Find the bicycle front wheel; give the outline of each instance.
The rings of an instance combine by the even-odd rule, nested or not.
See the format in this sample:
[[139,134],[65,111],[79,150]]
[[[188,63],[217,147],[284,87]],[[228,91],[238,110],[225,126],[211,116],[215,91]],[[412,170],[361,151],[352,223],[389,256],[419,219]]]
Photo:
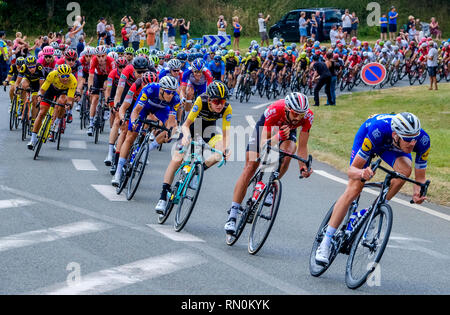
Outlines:
[[[250,254],[254,255],[261,249],[265,242],[272,228],[277,215],[281,198],[282,190],[281,182],[276,178],[271,184],[265,191],[253,220],[251,231],[249,236],[248,251]],[[273,197],[272,202],[270,205],[266,203],[266,199],[271,193]]]
[[375,271],[380,260],[384,252],[388,242],[392,226],[393,217],[391,207],[386,204],[381,204],[371,221],[364,224],[354,241],[347,261],[346,274],[346,284],[351,289],[357,289],[366,282],[369,275]]
[[149,153],[149,148],[148,143],[145,143],[136,157],[133,164],[130,178],[129,178],[127,190],[127,200],[131,200],[134,196],[136,192],[141,180],[144,173]]
[[17,96],[15,96],[12,103],[10,111],[10,122],[9,126],[10,130],[13,130],[14,124],[15,119],[17,110],[17,103],[18,105],[17,98],[18,100]]
[[185,182],[185,186],[183,189],[180,200],[175,216],[174,225],[175,231],[179,232],[183,229],[190,217],[192,213],[199,195],[202,183],[204,172],[203,164],[197,163],[194,166],[194,170],[192,170],[190,180]]

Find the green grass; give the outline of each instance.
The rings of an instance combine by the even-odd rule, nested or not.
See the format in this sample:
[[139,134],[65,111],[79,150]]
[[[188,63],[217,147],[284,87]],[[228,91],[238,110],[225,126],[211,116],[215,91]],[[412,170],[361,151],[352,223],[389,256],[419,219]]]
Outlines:
[[[314,107],[315,119],[310,140],[310,145],[314,158],[331,164],[340,170],[344,171],[348,170],[348,163],[355,134],[360,126],[370,114],[381,113],[402,112],[407,111],[415,114],[420,118],[423,129],[431,136],[431,151],[427,171],[427,177],[432,183],[428,191],[429,200],[445,205],[450,207],[450,167],[449,163],[450,149],[450,109],[448,100],[450,99],[450,83],[438,84],[439,91],[429,91],[427,85],[401,88],[396,88],[355,93],[338,97],[336,107]],[[403,191],[409,195],[412,191],[412,185],[406,184]],[[377,178],[381,178],[380,173]]]

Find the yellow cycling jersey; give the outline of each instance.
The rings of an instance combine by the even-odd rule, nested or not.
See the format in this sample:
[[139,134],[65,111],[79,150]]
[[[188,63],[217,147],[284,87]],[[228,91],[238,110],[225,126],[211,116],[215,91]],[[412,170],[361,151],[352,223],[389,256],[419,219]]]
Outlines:
[[258,63],[258,67],[261,67],[262,63],[260,58],[261,57],[257,56],[255,61],[253,61],[251,56],[248,57],[242,60],[242,63],[245,65],[247,65],[248,62],[252,63],[256,63],[256,62]]
[[63,84],[60,79],[57,70],[53,70],[55,71],[50,72],[41,88],[42,90],[47,91],[50,86],[52,86],[56,89],[62,91],[68,90],[67,96],[70,98],[74,98],[77,86],[77,81],[74,75],[72,74],[71,73],[70,78],[67,84]]
[[223,118],[222,127],[224,131],[229,129],[231,124],[232,110],[231,106],[228,102],[220,113],[215,112],[211,110],[208,101],[208,97],[205,93],[197,98],[191,111],[189,114],[188,119],[193,123],[199,116],[202,120],[210,122],[216,121]]

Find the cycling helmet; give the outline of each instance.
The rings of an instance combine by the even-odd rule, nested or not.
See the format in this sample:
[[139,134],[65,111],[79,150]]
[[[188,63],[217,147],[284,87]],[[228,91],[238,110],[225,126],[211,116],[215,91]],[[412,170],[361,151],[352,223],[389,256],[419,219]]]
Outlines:
[[229,50],[228,53],[228,54],[230,57],[234,57],[235,56],[235,52],[233,50]]
[[192,63],[192,67],[193,71],[202,71],[204,69],[205,65],[205,63],[203,59],[198,58]]
[[36,58],[33,56],[29,56],[26,58],[26,62],[25,62],[27,66],[35,66],[37,62]]
[[291,44],[292,50],[295,50],[297,46],[295,43],[293,43]]
[[52,42],[51,44],[52,45],[50,46],[56,50],[57,49],[59,49],[59,44],[56,42]]
[[335,60],[339,60],[339,54],[333,54],[333,59]]
[[391,46],[391,40],[390,42],[389,40],[385,42],[385,45],[389,47]]
[[177,55],[177,59],[181,60],[182,61],[186,61],[187,59],[187,54],[185,52],[181,52]]
[[171,76],[166,76],[162,78],[159,83],[161,88],[175,91],[178,87],[178,80],[175,78]]
[[218,45],[213,45],[211,48],[211,52],[216,52],[218,49],[219,48]]
[[266,57],[267,59],[268,52],[266,51],[262,51],[261,56],[261,58],[265,59]]
[[148,48],[147,47],[143,47],[140,49],[140,53],[142,53],[146,55],[149,55],[150,53]]
[[124,46],[117,46],[116,48],[116,52],[119,54],[123,54],[125,51],[125,50]]
[[222,51],[222,56],[226,56],[228,53],[229,52],[225,49],[223,50]]
[[392,48],[394,52],[398,52],[399,48],[399,47],[395,45],[393,46],[392,47]]
[[227,45],[224,43],[220,45],[221,49],[226,49]]
[[274,49],[274,45],[270,45],[268,48],[270,49],[268,50],[273,50]]
[[367,57],[368,56],[368,52],[363,52],[363,57]]
[[40,51],[38,54],[37,58],[40,59],[44,57],[44,55],[43,51]]
[[102,55],[106,54],[106,50],[105,46],[98,46],[95,50],[95,54],[98,55]]
[[160,60],[158,56],[156,55],[152,55],[149,57],[149,61],[150,60],[155,64],[153,65],[158,65],[160,62]]
[[86,56],[91,56],[95,55],[95,49],[91,47],[89,47],[85,49],[84,54]]
[[358,41],[357,40],[357,37],[353,36],[355,37],[352,37],[351,41],[354,42]]
[[52,46],[47,46],[45,47],[44,47],[42,51],[43,51],[43,55],[46,56],[52,56],[54,53],[54,48],[50,47]]
[[[337,44],[338,49],[339,48],[343,48],[343,44],[342,43],[338,43],[340,44]],[[308,48],[309,48],[309,47],[308,46]]]
[[250,44],[252,46],[256,45],[257,43],[257,41],[256,40],[252,40]]
[[77,59],[78,57],[77,51],[73,49],[69,49],[65,51],[64,56],[67,58]]
[[158,51],[156,55],[159,57],[157,58],[163,59],[165,56],[165,52],[163,51]]
[[392,131],[396,132],[400,136],[414,136],[419,135],[421,127],[420,120],[413,114],[407,112],[403,112],[398,114],[393,117],[391,121],[391,125]]
[[127,54],[131,54],[133,55],[135,54],[135,50],[131,47],[127,47],[125,50],[126,55]]
[[253,49],[255,50],[259,50],[260,46],[257,44],[255,45],[253,45]]
[[63,51],[65,51],[68,47],[66,44],[62,43],[60,44],[59,45],[59,49]]
[[285,99],[285,106],[289,109],[297,113],[305,113],[308,111],[309,107],[309,101],[307,96],[301,93],[297,92],[293,92],[289,94],[288,94]]
[[257,53],[258,55],[257,50],[256,52],[255,50],[251,52],[251,56],[253,57],[257,57]]
[[119,56],[116,52],[112,52],[108,53],[108,56],[114,59],[115,60],[117,60]]
[[380,41],[379,44],[380,46],[384,46],[385,42],[384,44],[384,41]]
[[190,62],[193,62],[195,59],[195,55],[194,54],[190,54],[187,56],[187,60]]
[[207,94],[210,99],[227,99],[229,95],[229,91],[227,87],[223,82],[216,80],[215,79],[207,88]]
[[141,70],[146,69],[149,67],[149,61],[145,58],[141,56],[135,57],[132,63],[133,67],[137,70]]
[[299,57],[301,58],[299,59],[303,59],[306,58],[307,54],[306,56],[306,52],[302,52]]
[[173,59],[168,62],[168,66],[170,70],[174,70],[179,69],[177,70],[181,69],[182,65],[180,61],[177,59]]
[[205,48],[201,48],[200,51],[203,55],[207,54],[207,49]]
[[420,47],[424,49],[424,48],[428,47],[428,43],[424,43],[426,42],[422,43]]
[[277,53],[277,57],[281,57],[285,55],[284,54],[282,51],[280,51]]
[[450,43],[449,42],[445,42],[444,45],[445,49],[446,48],[450,46]]
[[386,48],[384,48],[380,51],[383,53],[387,53],[388,51],[388,49]]
[[57,67],[58,74],[61,75],[69,75],[73,72],[72,71],[69,65],[65,64],[62,64]]
[[142,77],[142,80],[145,85],[152,83],[156,83],[158,80],[158,79],[157,75],[153,72],[149,72],[151,71],[144,73]]
[[61,57],[62,55],[62,51],[58,49],[54,50],[54,56],[57,57]]
[[365,43],[364,41],[362,45],[364,46],[368,46],[369,44],[369,42],[365,41]]
[[126,67],[128,65],[128,61],[125,57],[121,57],[116,60],[116,65],[119,67]]
[[416,44],[416,42],[414,41],[410,41],[409,45],[411,46],[415,46]]
[[16,59],[16,65],[19,69],[20,68],[24,65],[26,61],[24,57],[20,57]]
[[215,55],[213,59],[215,63],[220,63],[222,61],[222,57],[219,55]]
[[195,44],[194,47],[196,50],[200,50],[201,49],[201,45],[199,44]]
[[336,47],[336,43],[332,43],[331,46],[332,49],[335,49]]

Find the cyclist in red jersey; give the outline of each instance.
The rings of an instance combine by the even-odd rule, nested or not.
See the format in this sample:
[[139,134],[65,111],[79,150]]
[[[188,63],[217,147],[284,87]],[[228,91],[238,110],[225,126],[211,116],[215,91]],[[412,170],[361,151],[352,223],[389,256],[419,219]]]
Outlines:
[[97,47],[95,53],[97,54],[92,59],[89,74],[88,85],[88,89],[91,94],[90,121],[90,125],[87,132],[87,136],[93,136],[94,118],[96,114],[96,111],[99,100],[100,89],[104,88],[107,78],[108,74],[116,67],[114,59],[106,55],[106,48],[102,46]]
[[[309,134],[314,118],[314,114],[309,108],[309,102],[307,96],[301,93],[296,92],[288,94],[285,99],[277,101],[267,108],[256,125],[253,133],[249,140],[246,156],[246,163],[243,172],[235,185],[233,199],[228,220],[225,226],[225,231],[229,234],[235,233],[236,229],[236,217],[246,193],[249,182],[255,173],[259,165],[258,159],[261,145],[265,145],[269,139],[273,145],[279,143],[279,148],[288,153],[292,154],[296,151],[298,156],[307,159],[308,153],[308,145]],[[291,158],[287,157],[283,160],[280,170],[280,177],[283,177],[289,166]],[[299,162],[300,173],[305,177],[309,177],[313,171],[308,171],[304,163]],[[299,141],[297,141],[297,129],[301,127]],[[271,203],[270,196],[264,202]]]

